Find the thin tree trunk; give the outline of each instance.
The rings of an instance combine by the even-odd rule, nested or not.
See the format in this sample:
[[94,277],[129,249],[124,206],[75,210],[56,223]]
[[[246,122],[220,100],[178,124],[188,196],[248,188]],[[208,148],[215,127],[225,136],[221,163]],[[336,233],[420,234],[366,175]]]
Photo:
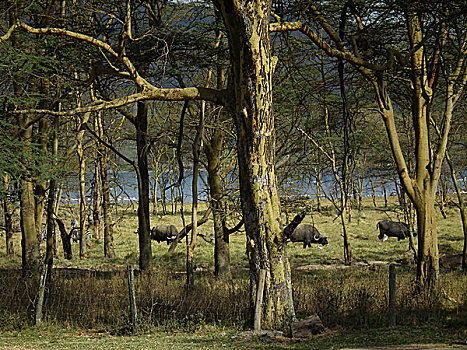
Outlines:
[[459,203],[459,209],[462,223],[464,238],[462,257],[462,268],[465,273],[467,270],[467,223],[465,211],[465,207],[462,195],[457,179],[456,174],[452,161],[448,152],[446,152],[446,159],[449,165],[450,169],[451,176]]
[[59,209],[60,207],[63,190],[63,187],[64,183],[62,182],[60,182],[60,186],[59,187],[58,192],[55,203],[54,209],[54,213],[57,217],[58,215]]
[[141,270],[147,270],[150,268],[152,261],[152,250],[150,234],[149,183],[148,160],[147,154],[148,142],[148,117],[147,104],[143,102],[138,102],[137,105],[136,130],[137,138],[137,155],[138,161],[137,165],[138,193],[138,221],[139,243],[140,254],[139,265]]
[[345,199],[341,199],[341,208],[340,215],[343,232],[343,237],[344,255],[344,259],[345,265],[351,266],[352,262],[352,255],[351,250],[347,228],[346,221],[346,208]]
[[205,150],[208,164],[207,168],[208,176],[208,180],[211,198],[211,206],[213,209],[213,215],[215,242],[214,258],[215,264],[215,277],[225,277],[229,278],[231,276],[229,242],[229,234],[224,228],[225,215],[224,208],[224,204],[222,199],[223,195],[221,181],[220,168],[223,139],[224,134],[221,128],[217,128],[211,137],[211,141],[206,143]]
[[[95,159],[94,174],[94,183],[92,195],[93,199],[92,219],[94,238],[99,240],[101,237],[101,213],[102,201],[101,197],[102,187],[102,183],[100,173],[99,161]],[[95,128],[96,131],[99,128]]]
[[13,213],[10,202],[10,198],[11,188],[9,180],[9,176],[8,173],[3,173],[3,185],[4,191],[3,206],[3,210],[5,226],[5,240],[6,254],[9,258],[14,255],[13,234],[13,221],[12,219]]
[[[54,204],[56,188],[56,180],[54,176],[49,183],[47,206],[47,230],[45,262],[47,266],[49,279],[51,278],[51,274],[53,265],[53,259],[56,254],[56,235],[55,231],[54,210]],[[57,166],[58,146],[58,138],[59,120],[58,116],[54,118],[54,123],[52,133],[52,159],[54,168],[58,167]]]
[[85,231],[86,220],[86,212],[85,214],[86,206],[86,200],[85,177],[86,165],[85,161],[83,145],[82,144],[82,140],[79,140],[77,147],[77,151],[79,167],[78,175],[79,185],[79,226],[79,235],[80,259],[87,259],[86,245],[87,246]]
[[383,190],[384,206],[386,209],[388,206],[388,204],[387,193],[385,184],[384,183],[382,184]]
[[[115,253],[113,243],[113,228],[111,208],[110,193],[110,188],[108,176],[108,167],[109,159],[108,150],[104,146],[100,146],[100,156],[99,160],[100,164],[100,172],[102,184],[102,203],[104,226],[104,256],[110,258],[115,258]],[[104,136],[102,122],[100,113],[98,113],[96,117],[98,120],[97,124],[98,128],[98,135],[102,140]]]
[[374,182],[371,178],[370,176],[370,180],[372,191],[372,199],[374,207],[378,206],[376,204],[376,190]]
[[200,118],[192,148],[193,156],[193,167],[192,190],[192,228],[190,241],[187,245],[187,261],[186,265],[187,275],[187,289],[189,293],[194,284],[194,267],[193,258],[197,237],[197,232],[198,198],[198,186],[199,164],[202,137],[204,129],[205,105],[205,101],[201,101],[201,107]]
[[[320,214],[321,210],[321,202],[322,182],[322,174],[320,168],[316,167],[313,169],[315,170],[316,178],[316,189],[317,205],[316,209]],[[320,158],[320,157],[318,154],[318,163]]]
[[[38,181],[35,185],[34,191],[35,197],[35,215],[36,235],[38,236],[38,240],[40,241],[45,203],[44,202],[46,191],[46,185],[45,181]],[[39,128],[38,132],[39,134],[39,138],[40,150],[45,154],[47,151],[48,136],[49,130],[49,125],[48,121],[44,116],[39,122]]]

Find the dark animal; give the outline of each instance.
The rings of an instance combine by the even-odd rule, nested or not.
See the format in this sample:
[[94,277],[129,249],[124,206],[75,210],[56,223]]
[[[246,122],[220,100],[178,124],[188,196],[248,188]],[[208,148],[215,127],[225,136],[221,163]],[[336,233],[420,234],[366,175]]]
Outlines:
[[378,236],[379,239],[383,239],[385,235],[387,237],[383,240],[387,240],[390,237],[397,237],[398,240],[402,240],[410,236],[410,229],[407,223],[401,222],[394,222],[392,221],[384,220],[377,223],[376,227],[379,228],[380,233]]
[[168,245],[169,244],[173,242],[178,236],[178,232],[177,228],[173,225],[160,225],[153,227],[151,230],[151,239],[156,241],[159,242],[166,241]]
[[314,226],[306,224],[300,224],[295,228],[290,237],[291,242],[303,242],[303,248],[311,247],[311,243],[314,243],[324,245],[328,244],[327,236],[321,235],[317,229]]

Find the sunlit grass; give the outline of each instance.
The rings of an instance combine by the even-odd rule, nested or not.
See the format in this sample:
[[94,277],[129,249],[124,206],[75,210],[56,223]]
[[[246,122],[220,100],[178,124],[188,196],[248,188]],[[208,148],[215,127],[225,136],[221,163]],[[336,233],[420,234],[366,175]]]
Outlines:
[[[383,199],[378,198],[378,208],[373,207],[371,198],[365,198],[362,212],[355,209],[352,212],[352,219],[348,226],[352,254],[355,263],[394,262],[403,258],[409,262],[408,240],[398,241],[392,238],[385,242],[378,240],[377,222],[387,218],[397,221],[401,214],[397,208],[397,197],[390,197],[389,207],[384,208]],[[120,205],[117,216],[113,213],[116,223],[114,227],[114,248],[117,256],[113,259],[104,258],[103,239],[88,241],[87,259],[79,260],[79,243],[73,243],[73,260],[69,261],[63,258],[61,242],[57,242],[59,254],[54,261],[54,265],[64,267],[107,268],[123,267],[128,264],[137,265],[138,261],[137,215],[135,205]],[[329,244],[321,249],[316,245],[303,250],[301,243],[288,243],[288,255],[293,267],[302,267],[306,265],[332,265],[341,264],[343,260],[342,226],[331,204],[325,201],[321,213],[312,210],[302,222],[315,225],[321,233],[327,235]],[[444,219],[437,210],[437,224],[439,240],[440,256],[460,254],[462,252],[463,238],[462,226],[458,208],[447,208],[448,219]],[[183,271],[185,263],[186,240],[182,241],[172,256],[167,256],[168,244],[152,242],[153,257],[155,266]],[[230,251],[232,267],[243,268],[248,266],[245,253],[245,235],[243,230],[230,236]],[[195,264],[206,266],[212,271],[214,246],[198,237],[195,252]],[[15,232],[14,237],[15,256],[7,258],[5,254],[5,240],[0,240],[0,267],[20,267],[21,261],[20,232]],[[164,215],[151,216],[151,226],[173,224],[180,230],[184,227],[180,213]],[[77,208],[62,205],[60,215],[64,218],[68,229],[71,217],[70,212],[77,212]],[[199,233],[213,233],[212,218],[198,229]],[[191,205],[185,202],[185,224],[191,221]],[[299,205],[294,207],[294,211],[288,214],[289,220],[302,209]],[[199,218],[205,212],[206,204],[202,203],[199,210]],[[45,251],[44,242],[40,248]],[[285,213],[283,219],[286,225]]]
[[430,344],[433,349],[438,344],[451,345],[461,349],[465,342],[466,333],[462,331],[431,327],[396,327],[389,329],[375,329],[356,332],[346,329],[337,329],[309,339],[296,339],[292,340],[282,337],[272,338],[265,336],[244,336],[236,329],[216,329],[208,328],[202,329],[195,333],[174,332],[152,332],[129,337],[115,336],[108,333],[98,333],[57,327],[52,325],[39,328],[26,329],[19,332],[9,332],[3,333],[0,339],[0,349],[70,349],[89,349],[102,350],[125,349],[131,350],[136,349],[227,349],[323,349],[330,350],[334,349],[391,346],[394,350],[398,345],[419,344]]
[[[245,338],[236,336],[248,322],[248,263],[245,253],[245,234],[243,230],[230,236],[230,251],[233,281],[217,281],[213,276],[214,245],[198,238],[194,258],[195,266],[204,266],[196,274],[194,295],[185,294],[186,239],[180,243],[173,254],[167,254],[169,245],[152,241],[153,275],[137,279],[137,303],[141,318],[139,335],[130,337],[114,336],[128,334],[128,296],[125,271],[127,265],[138,266],[138,244],[136,207],[120,206],[116,217],[114,209],[114,245],[116,258],[104,258],[103,238],[88,240],[87,259],[79,259],[79,244],[73,244],[74,257],[71,261],[63,259],[61,242],[58,242],[59,255],[54,261],[55,267],[121,271],[109,278],[58,278],[50,288],[51,297],[45,307],[46,320],[40,329],[32,329],[32,311],[38,280],[25,281],[10,270],[21,268],[20,233],[14,235],[16,255],[10,259],[5,256],[5,240],[0,241],[0,267],[7,270],[1,278],[3,300],[0,304],[0,348],[24,348],[77,349],[86,346],[94,349],[187,348],[236,348],[331,349],[349,346],[460,342],[466,339],[465,322],[467,315],[467,276],[460,271],[442,271],[440,292],[432,297],[414,296],[415,265],[399,264],[397,268],[397,289],[398,327],[387,330],[388,264],[402,260],[411,262],[407,240],[399,241],[393,238],[383,242],[378,239],[377,222],[384,219],[398,220],[396,198],[392,197],[387,209],[380,198],[376,209],[368,198],[361,213],[354,208],[348,227],[354,264],[349,268],[343,264],[342,227],[330,203],[325,203],[322,213],[310,212],[303,223],[313,224],[328,237],[329,245],[304,249],[300,243],[288,243],[288,256],[291,262],[294,299],[297,316],[303,318],[314,313],[319,314],[327,328],[325,334],[306,341],[291,341],[284,338]],[[448,208],[447,220],[437,213],[440,257],[462,253],[463,235],[459,214],[456,208]],[[173,224],[180,230],[184,226],[180,214],[162,216],[151,216],[151,226]],[[77,208],[62,206],[61,215],[69,229],[70,213]],[[200,233],[212,233],[213,225],[211,219],[198,229]],[[303,208],[297,204],[289,214],[289,220]],[[190,223],[190,206],[185,204],[185,222]],[[203,203],[198,217],[202,216],[207,206]]]

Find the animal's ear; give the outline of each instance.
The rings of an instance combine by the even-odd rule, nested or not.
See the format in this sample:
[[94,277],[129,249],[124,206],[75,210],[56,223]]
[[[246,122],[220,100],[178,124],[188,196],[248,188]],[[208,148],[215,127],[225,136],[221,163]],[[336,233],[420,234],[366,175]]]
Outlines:
[[313,238],[316,240],[320,239],[319,238],[319,234],[315,234]]

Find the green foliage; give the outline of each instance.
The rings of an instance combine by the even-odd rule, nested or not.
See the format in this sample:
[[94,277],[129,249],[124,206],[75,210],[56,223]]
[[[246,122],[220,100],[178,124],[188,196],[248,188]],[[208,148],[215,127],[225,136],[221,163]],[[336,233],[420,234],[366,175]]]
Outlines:
[[[17,136],[21,128],[6,121],[0,119],[0,173],[6,173],[10,174],[10,180],[13,184],[21,179],[34,179],[40,182],[63,176],[64,167],[53,168],[52,160],[49,153],[42,150],[38,143],[34,143],[20,141]],[[64,161],[60,157],[58,161]]]

